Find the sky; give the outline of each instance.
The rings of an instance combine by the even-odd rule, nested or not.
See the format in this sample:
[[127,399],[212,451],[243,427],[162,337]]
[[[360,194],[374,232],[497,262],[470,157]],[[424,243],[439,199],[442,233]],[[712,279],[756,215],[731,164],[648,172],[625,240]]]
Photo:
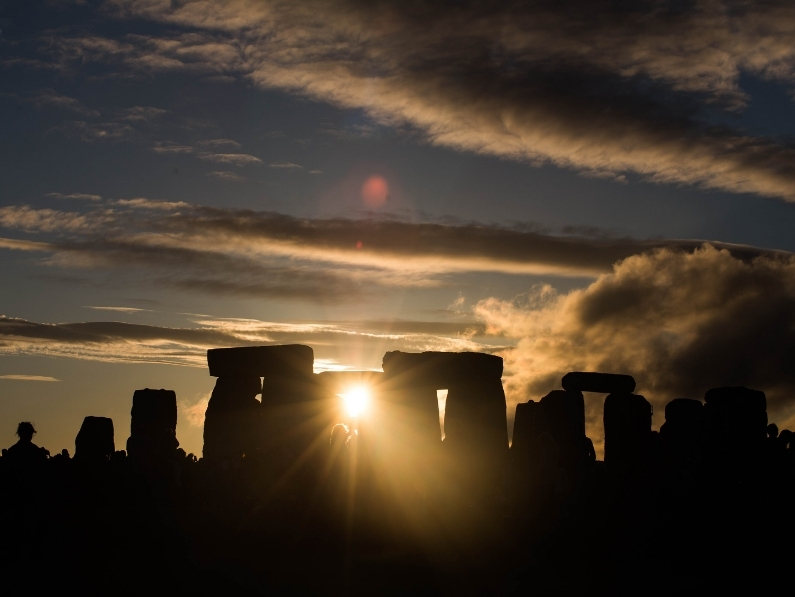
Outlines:
[[[17,421],[33,420],[41,446],[70,450],[84,415],[113,417],[117,448],[125,447],[133,391],[145,387],[174,389],[179,399],[178,439],[188,452],[201,453],[203,412],[214,382],[205,366],[208,347],[300,342],[314,348],[316,370],[379,369],[386,350],[478,350],[503,355],[509,419],[516,403],[543,397],[571,369],[629,373],[655,408],[654,425],[660,427],[665,403],[675,397],[701,398],[711,386],[745,385],[766,391],[770,420],[795,426],[795,118],[795,7],[785,2],[435,2],[123,0],[0,1],[0,445],[11,445]],[[588,432],[601,451],[601,395],[587,395]]]

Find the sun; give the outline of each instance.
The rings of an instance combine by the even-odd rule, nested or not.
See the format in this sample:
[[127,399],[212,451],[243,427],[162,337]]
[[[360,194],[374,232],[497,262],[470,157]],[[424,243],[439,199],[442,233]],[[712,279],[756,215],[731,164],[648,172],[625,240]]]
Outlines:
[[370,400],[370,389],[363,385],[360,385],[349,388],[345,393],[338,394],[343,398],[348,415],[354,418],[359,416],[364,411],[365,411]]

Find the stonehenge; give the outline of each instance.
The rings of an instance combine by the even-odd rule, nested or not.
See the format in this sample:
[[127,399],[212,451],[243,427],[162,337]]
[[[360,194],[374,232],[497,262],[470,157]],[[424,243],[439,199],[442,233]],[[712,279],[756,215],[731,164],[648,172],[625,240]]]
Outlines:
[[[327,445],[334,422],[355,423],[388,470],[426,485],[446,485],[476,501],[488,493],[508,461],[516,475],[538,469],[541,456],[554,453],[555,463],[573,481],[595,458],[593,443],[585,436],[585,393],[607,393],[603,409],[605,467],[619,475],[640,474],[647,469],[659,446],[672,466],[682,466],[705,455],[723,458],[764,448],[767,420],[765,394],[745,388],[716,388],[706,393],[705,402],[680,398],[668,403],[658,441],[652,431],[652,406],[643,396],[633,393],[637,385],[631,376],[592,372],[570,372],[561,379],[562,388],[516,406],[512,444],[509,450],[505,395],[502,385],[503,359],[483,353],[387,352],[382,359],[383,371],[330,371],[314,374],[314,352],[306,345],[244,347],[208,350],[209,374],[218,378],[207,408],[204,432],[204,457],[213,462],[264,454],[277,455],[283,471]],[[367,387],[373,398],[366,415],[348,414],[339,396],[360,385]],[[441,429],[437,391],[447,390],[446,411]],[[132,456],[137,444],[128,442]],[[131,441],[137,436],[135,421]]]
[[710,447],[710,457],[717,458],[737,459],[743,454],[757,454],[764,449],[768,419],[766,409],[766,396],[763,392],[739,386],[715,388],[705,393],[704,411],[707,441]]
[[[204,434],[204,456],[210,460],[220,461],[241,457],[250,457],[262,452],[277,454],[283,468],[299,458],[316,440],[328,417],[329,403],[313,372],[314,356],[311,347],[300,345],[240,347],[208,350],[207,356],[210,375],[218,378],[206,411]],[[255,397],[261,393],[261,401]]]
[[127,453],[133,459],[168,459],[180,445],[176,438],[177,412],[176,393],[172,390],[146,388],[134,391],[131,415],[131,434],[127,441]]
[[[636,387],[635,380],[629,375],[589,372],[568,372],[561,380],[562,390],[552,390],[538,402],[531,400],[516,406],[511,453],[512,466],[515,471],[532,470],[538,467],[544,444],[549,444],[550,438],[557,449],[559,466],[575,477],[580,469],[592,461],[594,455],[592,441],[587,438],[585,430],[585,406],[583,392],[604,393],[609,394],[605,403],[605,437],[610,429],[612,462],[614,467],[618,466],[628,448],[624,445],[642,432],[632,433],[632,424],[638,424],[632,413],[633,405],[637,408],[639,398],[631,393]],[[649,410],[647,434],[651,432],[651,411]]]
[[648,463],[651,448],[652,406],[643,396],[630,393],[612,393],[607,396],[604,406],[604,461],[607,468],[621,474],[640,473]]
[[207,351],[210,374],[218,378],[206,411],[204,434],[204,458],[218,461],[274,451],[287,460],[297,461],[301,455],[328,441],[329,425],[347,418],[338,396],[354,385],[366,385],[375,396],[367,423],[378,429],[379,454],[399,468],[421,467],[428,470],[439,463],[442,443],[437,390],[448,390],[444,441],[449,467],[458,471],[454,476],[476,477],[484,484],[494,483],[491,471],[498,471],[508,452],[506,405],[502,382],[502,358],[487,354],[426,352],[422,353],[387,352],[383,359],[383,372],[353,371],[313,373],[313,350],[307,346],[290,345],[215,349]]
[[444,467],[447,474],[447,482],[458,489],[459,494],[476,501],[492,491],[499,481],[499,473],[506,460],[508,453],[506,402],[501,380],[503,365],[503,358],[492,355],[472,352],[452,353],[435,352],[405,353],[396,351],[385,353],[383,360],[383,368],[393,407],[407,426],[413,430],[415,450],[431,459],[441,446],[440,438],[437,390],[448,389],[444,421]]
[[86,416],[75,439],[75,460],[85,463],[101,463],[110,459],[115,450],[113,420],[105,417]]
[[453,353],[438,352],[406,353],[395,351],[385,353],[383,360],[384,374],[391,390],[399,396],[399,401],[417,411],[418,424],[428,428],[429,437],[438,435],[435,429],[439,417],[436,390],[448,389],[444,424],[445,442],[464,445],[476,444],[491,452],[500,453],[507,449],[508,441],[505,397],[501,382],[503,366],[502,358],[493,355],[469,352]]
[[242,375],[218,377],[205,413],[203,455],[209,460],[221,461],[250,455],[257,450],[257,440],[260,432],[261,404],[255,397],[263,391],[259,375]]
[[702,458],[705,420],[704,405],[698,400],[683,398],[677,398],[668,403],[665,408],[665,420],[660,429],[661,446],[668,460],[674,468],[684,468],[696,464]]
[[634,392],[636,385],[635,380],[630,375],[615,374],[592,372],[569,372],[562,379],[562,386],[564,390],[579,392],[591,392],[611,394],[612,393],[630,393]]

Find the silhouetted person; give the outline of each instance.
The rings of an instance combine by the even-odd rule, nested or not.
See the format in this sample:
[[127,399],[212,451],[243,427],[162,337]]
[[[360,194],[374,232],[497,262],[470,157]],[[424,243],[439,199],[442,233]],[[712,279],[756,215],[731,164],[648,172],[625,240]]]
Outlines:
[[4,456],[8,458],[10,463],[23,467],[40,465],[47,460],[49,453],[47,450],[38,446],[32,442],[32,438],[37,433],[31,422],[22,422],[18,424],[16,435],[20,438],[14,445],[8,448]]
[[779,431],[777,425],[774,423],[770,423],[767,427],[767,434],[768,438],[772,439],[776,439],[779,435]]
[[777,438],[778,442],[782,448],[786,449],[791,443],[793,435],[792,431],[788,430],[789,429],[784,429],[779,433]]

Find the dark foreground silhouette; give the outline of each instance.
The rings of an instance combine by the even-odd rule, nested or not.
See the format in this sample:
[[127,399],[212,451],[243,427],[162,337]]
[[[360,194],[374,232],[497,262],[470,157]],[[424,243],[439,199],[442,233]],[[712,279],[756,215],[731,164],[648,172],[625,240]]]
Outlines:
[[[131,433],[124,450],[116,450],[113,420],[87,416],[76,437],[74,458],[65,450],[53,456],[33,443],[35,428],[25,421],[17,426],[18,441],[0,457],[0,566],[5,590],[29,593],[136,594],[520,595],[593,594],[674,595],[737,590],[757,593],[791,585],[795,475],[795,435],[767,421],[765,394],[742,387],[713,388],[702,400],[679,398],[668,403],[660,432],[651,430],[652,409],[629,376],[574,372],[563,377],[561,389],[517,406],[511,448],[508,442],[501,358],[477,353],[386,353],[382,372],[312,373],[313,351],[302,345],[209,350],[210,373],[218,379],[206,412],[203,459],[178,448],[176,395],[170,390],[138,390],[133,395]],[[605,460],[599,462],[585,430],[584,392],[604,392]],[[369,387],[373,399],[357,418],[344,413],[339,396],[359,384]],[[437,399],[438,389],[448,390],[442,442]]]

